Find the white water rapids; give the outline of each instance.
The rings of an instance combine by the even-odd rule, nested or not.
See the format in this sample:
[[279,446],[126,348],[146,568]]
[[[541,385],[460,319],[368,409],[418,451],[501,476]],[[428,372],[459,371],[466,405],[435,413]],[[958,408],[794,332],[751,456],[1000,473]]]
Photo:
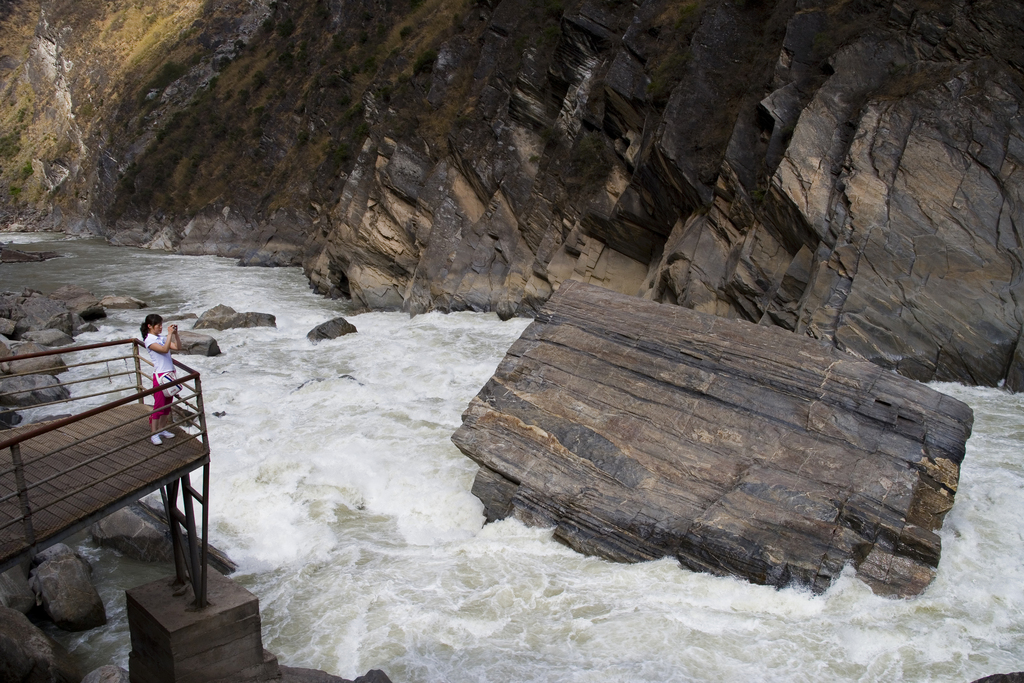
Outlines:
[[[214,358],[180,357],[201,372],[212,447],[211,541],[241,565],[234,578],[260,598],[264,644],[286,666],[317,668],[349,679],[381,667],[395,683],[693,681],[970,681],[989,674],[1024,670],[1024,397],[997,390],[936,385],[975,408],[975,422],[954,507],[941,530],[943,552],[936,581],[918,598],[900,601],[877,597],[848,571],[824,596],[687,572],[670,560],[627,566],[582,556],[552,540],[551,533],[509,521],[483,526],[482,504],[469,492],[476,467],[449,441],[465,408],[529,321],[501,322],[492,314],[347,314],[344,304],[315,296],[298,269],[238,268],[228,258],[176,256],[48,235],[5,235],[0,239],[68,255],[42,263],[0,265],[0,291],[30,287],[48,292],[68,283],[80,285],[97,295],[132,295],[150,303],[146,311],[112,311],[97,332],[80,335],[80,343],[135,336],[144,313],[200,313],[218,304],[276,315],[278,327],[213,332],[224,354]],[[83,535],[75,544],[93,563],[110,624],[83,634],[49,632],[73,652],[86,671],[111,662],[127,668],[129,644],[123,590],[174,572],[169,566],[147,566],[100,549]],[[344,314],[359,333],[312,346],[304,337],[312,326]]]

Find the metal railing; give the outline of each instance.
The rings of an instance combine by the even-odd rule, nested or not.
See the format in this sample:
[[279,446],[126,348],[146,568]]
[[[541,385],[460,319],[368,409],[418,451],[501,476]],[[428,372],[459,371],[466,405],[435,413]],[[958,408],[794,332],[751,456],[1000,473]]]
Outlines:
[[[176,379],[168,384],[182,387],[170,404],[171,420],[167,428],[177,435],[158,446],[150,441],[150,416],[157,412],[144,402],[163,389],[152,386],[152,362],[141,354],[142,344],[134,338],[0,358],[0,572],[150,493],[160,489],[171,533],[177,582],[191,585],[198,607],[206,606],[209,469],[209,447],[200,374],[175,359]],[[190,473],[203,466],[202,491],[191,485]]]

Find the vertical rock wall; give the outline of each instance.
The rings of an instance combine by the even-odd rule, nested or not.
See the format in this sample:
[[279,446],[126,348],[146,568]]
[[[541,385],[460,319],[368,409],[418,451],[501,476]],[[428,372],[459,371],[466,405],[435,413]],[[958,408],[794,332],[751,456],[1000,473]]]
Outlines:
[[[119,12],[95,2],[27,1],[0,18],[0,119],[18,138],[3,137],[0,152],[29,170],[42,226],[103,234],[114,243],[237,257],[243,265],[302,265],[316,290],[379,310],[496,310],[501,316],[532,315],[565,280],[808,334],[916,379],[1024,387],[1024,347],[1021,344],[1021,165],[1024,162],[1024,8],[1018,2],[932,0],[502,0],[437,6],[309,1],[146,4]],[[183,73],[165,84],[155,56],[142,67],[138,44],[168,46]],[[10,200],[25,171],[0,164],[0,204]],[[453,12],[450,25],[435,21],[442,7]]]

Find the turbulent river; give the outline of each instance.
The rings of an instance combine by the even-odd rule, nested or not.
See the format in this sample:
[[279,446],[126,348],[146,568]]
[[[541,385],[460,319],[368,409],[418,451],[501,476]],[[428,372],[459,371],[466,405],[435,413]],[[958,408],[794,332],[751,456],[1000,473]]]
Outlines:
[[[904,601],[879,598],[848,572],[822,597],[797,589],[778,590],[684,571],[672,559],[626,566],[580,555],[554,541],[549,530],[528,528],[510,520],[483,526],[482,504],[469,492],[476,467],[449,441],[462,412],[529,321],[500,321],[492,314],[349,313],[343,303],[313,295],[299,269],[240,268],[224,258],[178,256],[44,234],[0,234],[30,250],[57,250],[66,258],[0,266],[0,290],[53,289],[75,283],[98,295],[132,295],[149,303],[147,311],[110,311],[97,332],[82,334],[79,343],[136,336],[143,313],[200,313],[218,304],[276,315],[277,327],[214,332],[223,355],[182,358],[202,373],[212,448],[211,541],[240,564],[233,578],[260,597],[264,644],[286,666],[318,668],[349,679],[380,667],[397,683],[615,681],[970,681],[988,674],[1024,670],[1024,397],[997,390],[935,385],[974,407],[975,421],[954,507],[941,530],[943,553],[936,581],[920,597]],[[80,635],[48,630],[82,662],[85,672],[109,662],[127,668],[129,645],[123,590],[174,572],[171,567],[145,565],[98,548],[83,535],[73,543],[89,559],[108,613],[109,625]],[[305,338],[311,327],[339,315],[347,316],[359,333],[312,346]]]

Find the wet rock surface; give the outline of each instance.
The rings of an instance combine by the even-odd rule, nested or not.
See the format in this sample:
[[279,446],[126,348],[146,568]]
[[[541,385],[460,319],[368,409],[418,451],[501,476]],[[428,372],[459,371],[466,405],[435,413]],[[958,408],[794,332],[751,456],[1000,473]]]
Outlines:
[[101,298],[101,304],[104,308],[130,310],[146,308],[147,304],[141,300],[128,296],[119,296],[112,295]]
[[453,436],[454,444],[481,466],[472,490],[484,503],[488,521],[513,515],[527,523],[555,527],[555,536],[581,552],[629,563],[674,555],[684,567],[776,586],[795,584],[824,592],[848,563],[879,595],[918,595],[932,580],[942,549],[937,531],[953,501],[974,414],[963,403],[816,340],[794,336],[774,327],[721,319],[679,307],[644,302],[581,283],[566,283],[537,316],[463,415],[463,425]]
[[75,285],[66,285],[51,293],[48,298],[64,301],[71,312],[78,314],[84,320],[89,321],[106,317],[106,313],[99,299],[82,287]]
[[[31,373],[54,375],[60,374],[67,371],[67,366],[61,355],[55,354],[31,358],[23,358],[15,360],[6,359],[0,363],[0,374],[21,375]],[[42,353],[50,350],[32,341],[11,343],[10,350],[12,356],[23,356]],[[45,329],[43,333],[50,334]]]
[[[44,347],[51,347],[66,346],[73,343],[74,339],[70,336],[59,330],[53,329],[47,330],[29,331],[22,334],[21,338]],[[28,351],[23,349],[19,349],[19,354],[28,353]]]
[[60,385],[59,380],[49,374],[39,374],[5,378],[0,374],[0,406],[19,407],[28,407],[41,404],[67,400],[70,396],[69,390],[65,387]]

